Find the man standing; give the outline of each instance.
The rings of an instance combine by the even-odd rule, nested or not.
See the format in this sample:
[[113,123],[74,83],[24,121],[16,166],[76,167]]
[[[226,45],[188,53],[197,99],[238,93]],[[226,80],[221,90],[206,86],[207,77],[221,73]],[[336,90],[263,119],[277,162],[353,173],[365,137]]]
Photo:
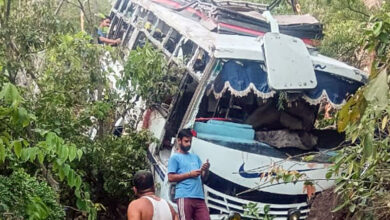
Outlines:
[[102,20],[97,31],[98,39],[98,43],[100,44],[117,45],[122,41],[119,38],[114,40],[115,39],[110,39],[106,37],[107,33],[107,30],[110,24],[110,18],[107,16],[102,19]]
[[169,182],[177,182],[175,194],[175,198],[177,201],[178,209],[180,220],[210,220],[209,212],[204,199],[204,194],[202,185],[202,181],[208,174],[209,167],[210,165],[208,161],[202,165],[200,158],[196,155],[189,152],[192,140],[192,133],[190,129],[182,129],[178,135],[178,142],[179,147],[178,152],[172,155],[168,163],[168,178]]
[[139,199],[133,201],[129,204],[127,212],[127,219],[130,220],[178,220],[177,215],[172,206],[169,205],[168,202],[163,199],[156,196],[155,193],[154,182],[153,177],[151,173],[147,171],[138,171],[134,177],[134,185],[133,189],[136,195]]

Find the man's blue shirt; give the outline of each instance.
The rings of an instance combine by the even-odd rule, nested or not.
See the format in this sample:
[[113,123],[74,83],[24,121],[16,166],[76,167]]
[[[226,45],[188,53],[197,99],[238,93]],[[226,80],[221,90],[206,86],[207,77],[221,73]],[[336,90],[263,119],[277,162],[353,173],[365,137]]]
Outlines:
[[[175,153],[170,157],[168,164],[168,173],[173,173],[178,174],[189,173],[190,171],[200,169],[202,164],[200,159],[197,155],[190,153],[185,154],[179,153]],[[175,199],[182,198],[197,198],[204,199],[204,194],[203,192],[201,176],[197,176],[199,177],[185,179],[177,183],[176,188],[175,195]]]
[[103,44],[103,42],[101,42],[99,38],[102,37],[106,37],[106,32],[104,31],[100,28],[98,28],[97,32],[98,38],[98,42],[99,44]]

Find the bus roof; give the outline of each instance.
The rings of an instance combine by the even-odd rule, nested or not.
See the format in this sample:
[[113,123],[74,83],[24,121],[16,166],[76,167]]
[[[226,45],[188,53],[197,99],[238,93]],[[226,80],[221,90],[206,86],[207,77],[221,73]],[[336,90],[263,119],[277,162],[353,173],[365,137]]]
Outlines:
[[[201,24],[201,23],[186,17],[166,7],[160,5],[150,0],[133,0],[132,2],[140,5],[144,8],[152,12],[158,17],[185,37],[193,41],[200,47],[207,51],[209,55],[216,58],[229,59],[242,59],[258,61],[264,62],[264,55],[262,37],[256,37],[239,35],[223,34],[217,33],[210,30],[207,27],[213,28],[211,20],[208,24]],[[311,52],[311,56],[314,68],[321,71],[340,76],[357,81],[362,82],[366,81],[367,75],[362,71],[337,60],[321,55],[316,52]]]

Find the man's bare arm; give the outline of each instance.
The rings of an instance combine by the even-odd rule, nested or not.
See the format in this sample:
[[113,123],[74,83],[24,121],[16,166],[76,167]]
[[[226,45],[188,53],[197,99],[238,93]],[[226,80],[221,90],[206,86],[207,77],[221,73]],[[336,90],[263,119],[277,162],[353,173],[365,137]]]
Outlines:
[[172,219],[175,220],[179,220],[178,214],[176,212],[172,206],[168,203],[169,207],[171,211]]
[[127,219],[130,220],[141,220],[141,216],[142,217],[140,209],[138,208],[136,203],[132,202],[128,207],[127,212]]
[[190,178],[199,177],[197,176],[201,175],[201,170],[193,170],[187,173],[182,174],[170,173],[168,174],[168,178],[169,182],[179,182],[186,179]]
[[104,37],[99,37],[99,40],[104,43],[111,45],[117,44],[120,43],[120,39],[111,39]]

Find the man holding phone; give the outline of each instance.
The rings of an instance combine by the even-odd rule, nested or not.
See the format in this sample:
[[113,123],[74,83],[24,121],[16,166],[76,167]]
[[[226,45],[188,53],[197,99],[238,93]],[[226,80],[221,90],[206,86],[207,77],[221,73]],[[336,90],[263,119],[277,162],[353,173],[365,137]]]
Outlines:
[[202,180],[207,176],[210,165],[208,160],[203,164],[198,156],[189,152],[191,145],[193,136],[190,129],[182,129],[178,134],[178,140],[177,142],[179,146],[178,152],[171,156],[168,163],[168,178],[169,182],[177,182],[175,194],[175,199],[177,200],[178,210],[180,220],[210,220],[208,209],[204,200],[204,196],[202,184]]

